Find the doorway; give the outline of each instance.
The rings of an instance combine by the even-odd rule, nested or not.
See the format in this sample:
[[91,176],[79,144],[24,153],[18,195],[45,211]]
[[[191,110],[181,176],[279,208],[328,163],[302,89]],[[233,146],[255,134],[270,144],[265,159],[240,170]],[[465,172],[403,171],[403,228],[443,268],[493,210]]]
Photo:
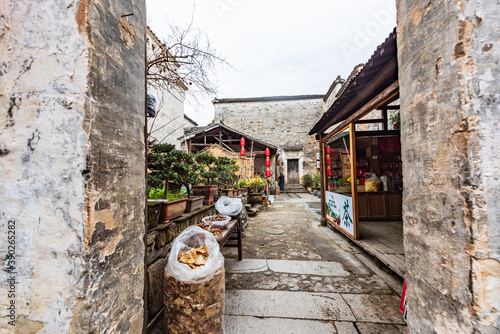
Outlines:
[[300,179],[299,172],[299,160],[297,159],[288,159],[287,162],[287,178],[288,184],[298,184]]

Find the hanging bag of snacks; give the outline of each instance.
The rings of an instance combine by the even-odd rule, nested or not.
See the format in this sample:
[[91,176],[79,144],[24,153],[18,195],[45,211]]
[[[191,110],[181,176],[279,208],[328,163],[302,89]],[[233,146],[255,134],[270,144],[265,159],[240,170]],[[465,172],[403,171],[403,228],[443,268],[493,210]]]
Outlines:
[[174,240],[165,270],[165,291],[164,295],[166,332],[171,334],[192,333],[217,334],[224,333],[223,324],[225,286],[224,277],[224,258],[220,251],[219,245],[212,233],[204,230],[197,226],[191,226],[185,230]]
[[365,191],[370,192],[375,192],[379,190],[380,180],[376,175],[375,173],[371,173],[371,175],[366,179],[365,184]]

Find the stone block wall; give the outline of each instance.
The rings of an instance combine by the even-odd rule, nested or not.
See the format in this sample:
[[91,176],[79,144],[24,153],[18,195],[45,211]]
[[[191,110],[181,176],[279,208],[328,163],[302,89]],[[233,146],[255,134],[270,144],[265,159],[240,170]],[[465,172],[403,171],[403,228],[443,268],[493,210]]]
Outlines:
[[127,0],[81,1],[18,1],[2,2],[0,6],[0,112],[2,121],[0,133],[0,192],[1,258],[5,257],[8,226],[14,226],[15,271],[15,298],[7,298],[10,287],[6,280],[5,261],[0,276],[1,309],[6,310],[8,305],[14,305],[14,318],[9,325],[3,311],[1,328],[18,333],[141,333],[144,324],[145,192],[145,73],[144,68],[146,12],[144,2]]
[[473,1],[458,1],[398,0],[398,54],[401,106],[403,171],[405,182],[403,209],[404,223],[404,238],[407,270],[409,330],[413,333],[498,333],[500,329],[500,207],[500,180],[498,176],[500,161],[500,111],[498,107],[500,70],[500,7],[497,0]]
[[[215,113],[215,120],[220,121],[229,126],[242,132],[279,147],[278,153],[284,164],[284,172],[286,176],[286,159],[293,158],[299,159],[299,172],[301,176],[306,173],[318,173],[315,162],[317,152],[319,152],[319,147],[314,137],[307,136],[308,132],[323,114],[323,96],[318,96],[306,98],[292,97],[287,99],[273,100],[273,98],[251,99],[247,100],[241,99],[218,100],[214,101]],[[311,161],[314,160],[314,167]],[[286,152],[290,152],[287,157]]]

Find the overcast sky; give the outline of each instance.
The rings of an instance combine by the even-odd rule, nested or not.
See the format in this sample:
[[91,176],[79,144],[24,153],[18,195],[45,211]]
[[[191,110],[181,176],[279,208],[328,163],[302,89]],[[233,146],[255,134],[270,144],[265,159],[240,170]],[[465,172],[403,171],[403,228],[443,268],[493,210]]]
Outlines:
[[[219,69],[217,74],[219,85],[218,98],[316,94],[325,94],[333,80],[339,75],[345,79],[356,65],[367,61],[396,25],[396,15],[395,0],[353,0],[349,1],[329,0],[311,0],[307,1],[287,0],[147,0],[148,24],[160,38],[168,34],[168,22],[177,25],[185,25],[191,21],[191,16],[194,10],[194,25],[205,31],[208,35],[212,44],[235,69]],[[201,125],[209,123],[213,118],[213,106],[209,97],[203,100],[203,105],[194,107],[186,103],[185,112]]]

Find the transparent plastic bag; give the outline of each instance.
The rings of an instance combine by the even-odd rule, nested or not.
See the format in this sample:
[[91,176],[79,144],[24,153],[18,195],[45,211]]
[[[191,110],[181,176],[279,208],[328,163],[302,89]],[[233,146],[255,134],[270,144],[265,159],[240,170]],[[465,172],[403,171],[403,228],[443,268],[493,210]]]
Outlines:
[[226,196],[223,196],[216,202],[215,207],[216,211],[220,214],[235,217],[233,216],[238,216],[241,212],[243,208],[243,204],[241,199],[237,198],[230,198]]
[[[184,231],[174,240],[165,271],[164,295],[166,332],[174,334],[195,333],[220,334],[224,333],[223,322],[225,292],[224,267],[224,258],[220,252],[218,243],[212,233],[206,231],[196,226],[191,226]],[[204,245],[208,248],[209,256],[204,266],[191,270],[188,265],[177,262],[178,253],[188,251],[192,248],[197,248]]]
[[[190,226],[181,233],[174,241],[171,248],[166,269],[167,272],[176,279],[184,283],[191,284],[195,284],[210,280],[213,276],[220,265],[219,261],[223,257],[220,251],[219,245],[213,234],[197,226]],[[191,269],[188,265],[177,261],[177,257],[180,252],[186,252],[193,248],[197,248],[206,244],[209,255],[205,265],[195,269]]]
[[365,191],[370,192],[374,192],[378,191],[380,184],[380,180],[376,175],[375,173],[371,173],[370,177],[365,181]]

